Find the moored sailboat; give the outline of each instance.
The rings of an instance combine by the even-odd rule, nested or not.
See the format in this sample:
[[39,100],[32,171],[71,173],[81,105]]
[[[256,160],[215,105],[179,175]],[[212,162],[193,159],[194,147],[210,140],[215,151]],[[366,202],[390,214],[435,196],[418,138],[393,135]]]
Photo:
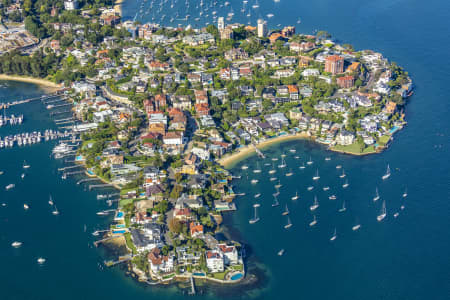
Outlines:
[[283,215],[288,215],[289,214],[289,210],[287,205],[286,203],[285,210],[282,214]]
[[295,196],[291,197],[291,200],[297,200],[299,198],[298,194],[297,190]]
[[382,206],[382,207],[380,215],[377,216],[377,220],[380,221],[381,221],[385,218],[387,214],[386,211],[386,205],[384,200]]
[[312,211],[316,210],[319,206],[319,205],[317,197],[318,196],[314,196],[314,201],[313,205],[310,206],[310,210]]
[[319,172],[317,168],[316,173],[312,178],[314,181],[315,179],[315,181],[320,179]]
[[335,227],[334,232],[331,238],[330,237],[330,241],[332,241],[336,240],[337,236],[337,232]]
[[374,202],[380,199],[379,192],[378,193],[378,189],[376,186],[376,194],[374,198],[373,199]]
[[384,180],[388,179],[391,175],[390,167],[388,163],[386,172],[382,177],[383,181]]
[[260,206],[255,204],[253,205],[254,209],[254,217],[251,219],[249,221],[250,224],[253,224],[259,221],[260,220],[258,216],[257,209]]
[[313,221],[310,222],[309,225],[311,227],[315,226],[317,223],[316,217],[317,216],[313,215]]
[[292,225],[291,221],[288,215],[287,220],[287,224],[283,227],[286,229],[290,228]]

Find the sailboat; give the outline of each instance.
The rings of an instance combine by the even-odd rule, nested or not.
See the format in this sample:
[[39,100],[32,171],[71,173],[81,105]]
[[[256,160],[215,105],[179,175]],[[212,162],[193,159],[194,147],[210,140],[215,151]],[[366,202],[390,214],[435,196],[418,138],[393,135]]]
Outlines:
[[336,169],[341,169],[343,167],[340,165],[338,165],[337,164]]
[[30,165],[26,163],[25,159],[24,161],[23,165],[23,169],[27,169],[30,168]]
[[311,158],[311,155],[310,158],[308,162],[307,161],[307,165],[309,165],[313,164],[313,162]]
[[327,191],[331,188],[329,186],[325,186],[324,188],[323,186],[323,191]]
[[247,170],[248,168],[248,166],[246,165],[244,165],[240,168],[243,170]]
[[291,153],[295,153],[296,151],[297,150],[292,148],[289,150]]
[[289,172],[285,174],[288,178],[289,177],[293,175],[292,169],[291,168]]
[[59,212],[56,206],[57,205],[54,206],[55,208],[52,212],[53,215],[59,215]]
[[54,203],[52,199],[52,198],[51,194],[49,197],[49,201],[47,202],[51,205],[54,205]]
[[386,208],[385,201],[383,201],[382,207],[380,215],[377,216],[377,220],[380,221],[381,221],[385,218],[387,214],[386,213]]
[[325,161],[330,161],[332,159],[329,157],[327,157],[326,156]]
[[329,200],[336,200],[337,199],[336,195],[331,195],[330,197],[329,195]]
[[316,217],[317,216],[313,215],[313,221],[310,222],[309,226],[312,227],[316,225],[317,223]]
[[259,166],[259,162],[257,162],[257,169],[253,170],[253,173],[261,173],[261,170]]
[[312,177],[313,180],[317,180],[320,179],[319,173],[317,168],[315,176]]
[[272,203],[272,207],[275,207],[279,205],[279,204],[278,200],[276,196],[274,196],[274,202]]
[[268,171],[270,172],[267,173],[272,174],[276,173],[276,171],[273,164],[272,165],[272,169]]
[[342,169],[342,174],[338,177],[342,178],[346,177],[345,171],[346,170]]
[[314,186],[310,186],[306,189],[309,191],[312,191],[314,188]]
[[287,224],[283,227],[286,229],[290,228],[292,225],[291,221],[288,215],[287,220]]
[[285,168],[287,165],[284,159],[284,157],[282,157],[282,160],[280,165],[278,165],[278,168]]
[[408,196],[407,189],[406,187],[405,190],[403,194],[402,195],[403,198],[406,198]]
[[38,264],[42,265],[43,264],[45,263],[46,259],[45,259],[41,257],[37,259]]
[[380,199],[379,192],[378,193],[378,189],[376,186],[376,194],[374,198],[373,199],[374,202]]
[[303,163],[300,167],[299,165],[299,169],[305,169],[306,167],[305,168],[305,163]]
[[251,219],[249,221],[250,224],[253,224],[259,221],[260,220],[258,216],[257,211],[258,205],[255,204],[253,205],[254,209],[254,217]]
[[341,212],[345,212],[346,210],[345,204],[345,200],[344,199],[342,207],[337,211]]
[[23,205],[23,206],[25,210],[28,210],[29,208],[30,207],[26,204]]
[[270,181],[276,181],[278,179],[276,177],[272,177],[271,176]]
[[359,224],[355,224],[352,228],[353,231],[356,231],[360,229],[361,225],[358,223]]
[[275,184],[275,188],[278,189],[282,186],[280,179],[279,182],[276,186]]
[[310,210],[312,211],[316,210],[319,206],[318,200],[316,195],[314,198],[314,202],[313,205],[310,206]]
[[261,195],[261,193],[258,193],[254,195],[254,198],[259,198]]
[[333,235],[330,239],[330,241],[332,241],[336,240],[337,236],[336,228],[335,227]]
[[391,174],[390,167],[388,163],[386,172],[382,177],[382,179],[385,180],[389,178]]
[[258,179],[253,179],[252,178],[251,183],[254,184],[258,183]]
[[395,217],[393,218],[396,218],[400,215],[399,214],[397,211],[396,214],[395,212],[393,216]]
[[289,213],[288,207],[286,203],[285,210],[282,214],[283,215],[288,215]]
[[282,249],[278,252],[278,256],[282,256],[284,254],[285,250],[283,249]]
[[349,185],[348,180],[347,178],[345,182],[342,186],[343,188],[347,188]]
[[15,248],[19,248],[22,244],[22,242],[16,241],[15,241],[10,245]]
[[297,190],[295,196],[291,197],[291,200],[297,200],[299,198],[298,194]]

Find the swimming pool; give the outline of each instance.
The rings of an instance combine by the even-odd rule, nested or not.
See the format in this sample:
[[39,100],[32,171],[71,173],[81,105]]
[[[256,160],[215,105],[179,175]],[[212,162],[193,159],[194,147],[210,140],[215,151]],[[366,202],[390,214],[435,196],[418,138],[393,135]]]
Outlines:
[[122,230],[114,230],[112,231],[114,235],[115,234],[122,234],[126,233],[126,230],[120,229]]
[[115,226],[117,227],[115,228],[125,228],[125,224],[119,224]]
[[118,212],[116,217],[119,218],[123,218],[124,214],[124,213],[120,211]]
[[398,130],[399,130],[399,127],[397,126],[395,126],[388,131],[392,134]]
[[234,274],[233,277],[232,275],[230,279],[234,281],[237,280],[241,279],[243,276],[243,274],[241,273],[236,273],[238,274]]
[[205,276],[205,273],[193,273],[194,276]]

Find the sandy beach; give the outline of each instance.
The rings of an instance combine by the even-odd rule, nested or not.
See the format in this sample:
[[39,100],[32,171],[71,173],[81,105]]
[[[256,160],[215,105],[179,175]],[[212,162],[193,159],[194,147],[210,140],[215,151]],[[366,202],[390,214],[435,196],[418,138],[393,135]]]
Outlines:
[[[226,155],[221,158],[217,162],[223,166],[228,168],[232,166],[241,160],[255,153],[255,149],[250,145],[243,147],[238,150],[230,155]],[[295,135],[289,135],[281,136],[264,141],[255,146],[259,149],[262,149],[269,146],[286,141],[300,139],[308,139],[311,137],[306,133],[302,132]]]
[[31,83],[39,85],[46,89],[50,91],[62,88],[62,86],[58,84],[52,82],[48,80],[37,78],[21,76],[9,75],[4,74],[0,74],[0,80],[4,80],[15,81]]

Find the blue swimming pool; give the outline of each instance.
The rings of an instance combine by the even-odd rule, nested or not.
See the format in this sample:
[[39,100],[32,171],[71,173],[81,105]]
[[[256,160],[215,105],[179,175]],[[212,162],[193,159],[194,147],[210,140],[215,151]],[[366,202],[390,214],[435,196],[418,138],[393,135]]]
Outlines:
[[122,218],[124,215],[124,213],[120,211],[120,212],[117,213],[117,218]]
[[234,274],[233,277],[232,275],[230,279],[234,281],[237,280],[241,279],[243,276],[243,274],[241,273],[236,273],[238,274]]
[[205,273],[193,273],[194,276],[205,276]]
[[126,230],[113,230],[113,234],[122,234],[126,233]]
[[115,228],[125,228],[125,224],[119,224],[115,226],[117,227]]

